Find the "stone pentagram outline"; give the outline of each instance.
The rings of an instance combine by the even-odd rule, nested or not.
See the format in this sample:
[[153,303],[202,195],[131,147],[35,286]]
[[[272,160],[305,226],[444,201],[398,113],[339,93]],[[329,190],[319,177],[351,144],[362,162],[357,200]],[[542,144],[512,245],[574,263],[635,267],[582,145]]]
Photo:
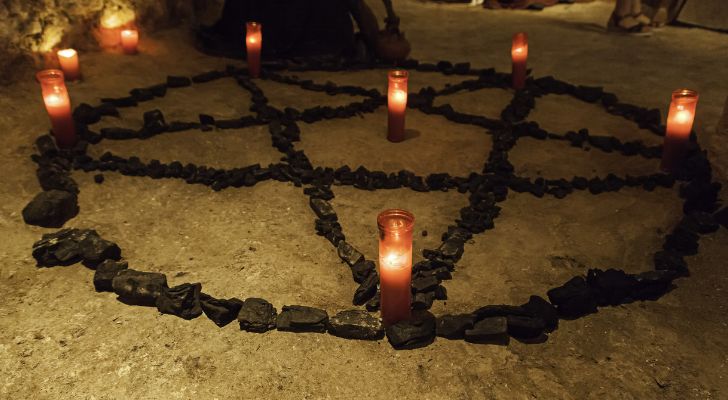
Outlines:
[[[656,270],[634,275],[618,270],[589,270],[586,278],[578,276],[549,292],[550,303],[535,295],[523,306],[494,305],[482,307],[470,314],[440,317],[437,321],[437,336],[462,339],[465,330],[486,318],[506,317],[510,336],[525,340],[543,338],[558,326],[558,318],[576,318],[597,311],[597,307],[657,298],[671,289],[673,280],[689,274],[683,256],[697,253],[698,235],[715,231],[704,226],[718,207],[717,192],[720,186],[712,181],[710,163],[693,136],[691,152],[678,173],[619,177],[613,174],[600,178],[533,179],[516,175],[507,155],[521,137],[568,142],[572,146],[647,158],[660,158],[662,146],[646,146],[640,141],[623,142],[614,137],[590,135],[587,129],[559,134],[547,132],[536,123],[525,121],[538,98],[550,94],[567,94],[585,102],[601,104],[607,112],[623,117],[658,135],[662,135],[661,112],[619,102],[617,96],[597,87],[575,86],[551,77],[529,78],[524,90],[516,91],[498,119],[458,112],[448,104],[433,106],[434,98],[463,91],[474,91],[489,88],[509,89],[511,76],[491,69],[475,70],[467,63],[453,64],[447,61],[431,64],[408,60],[401,67],[421,71],[463,76],[467,79],[439,90],[427,87],[409,95],[408,107],[429,114],[440,115],[452,122],[479,127],[492,138],[492,147],[482,171],[473,171],[467,176],[451,176],[445,172],[420,176],[408,171],[370,171],[363,166],[353,170],[347,165],[335,169],[314,166],[295,143],[301,140],[298,121],[310,124],[327,119],[344,119],[374,111],[386,104],[386,98],[377,90],[348,85],[322,84],[294,77],[296,72],[354,70],[392,68],[388,65],[347,65],[323,62],[274,62],[266,64],[261,78],[330,95],[346,94],[361,96],[365,99],[337,107],[317,106],[303,110],[287,107],[281,110],[270,105],[264,93],[241,67],[230,65],[223,71],[211,71],[188,78],[169,75],[166,83],[131,90],[128,97],[102,99],[100,106],[80,105],[74,112],[82,142],[72,150],[46,153],[38,146],[41,154],[33,156],[40,170],[61,164],[67,183],[72,169],[87,171],[115,171],[125,175],[183,179],[190,184],[206,184],[216,191],[232,187],[252,186],[262,181],[272,179],[302,187],[316,216],[315,231],[336,246],[340,257],[352,268],[353,278],[359,285],[352,302],[373,311],[377,309],[377,276],[373,264],[348,243],[329,200],[333,198],[332,185],[349,185],[361,190],[408,188],[419,192],[456,190],[468,196],[469,204],[443,235],[440,247],[423,251],[424,260],[413,266],[413,309],[428,310],[435,300],[448,298],[441,281],[451,279],[469,238],[492,228],[509,190],[529,193],[536,197],[551,196],[563,198],[577,190],[588,190],[595,195],[628,187],[641,187],[649,191],[657,187],[671,187],[680,181],[685,217],[666,238],[663,249],[655,254]],[[256,164],[229,169],[220,169],[177,162],[166,164],[153,160],[145,164],[137,157],[122,158],[107,152],[96,160],[86,154],[86,146],[105,140],[144,139],[157,135],[189,130],[235,129],[268,125],[273,146],[284,155],[281,162],[264,166]],[[160,110],[146,111],[141,129],[103,128],[97,133],[90,128],[104,116],[119,116],[117,108],[132,107],[166,94],[168,89],[198,85],[222,78],[232,78],[251,95],[251,115],[221,121],[201,113],[199,122],[174,121],[167,123]],[[461,329],[441,335],[441,326],[459,322]]]

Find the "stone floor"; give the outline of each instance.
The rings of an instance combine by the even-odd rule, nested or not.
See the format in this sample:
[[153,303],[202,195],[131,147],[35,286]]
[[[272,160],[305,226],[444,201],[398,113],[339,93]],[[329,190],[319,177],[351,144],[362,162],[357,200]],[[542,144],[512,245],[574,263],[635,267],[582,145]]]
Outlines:
[[[25,80],[2,90],[0,102],[2,189],[0,193],[0,294],[0,398],[77,399],[148,398],[250,398],[597,399],[719,399],[728,396],[727,280],[724,268],[728,232],[724,229],[702,239],[700,255],[689,258],[693,277],[677,280],[678,288],[659,300],[605,309],[586,318],[563,322],[546,343],[490,346],[441,339],[425,349],[395,352],[387,342],[348,341],[327,335],[271,332],[262,335],[240,332],[234,323],[221,330],[204,317],[189,321],[159,314],[155,309],[125,306],[110,293],[94,293],[91,271],[81,266],[36,269],[29,250],[32,243],[48,230],[24,225],[19,211],[39,191],[31,161],[33,139],[48,126],[30,70]],[[94,184],[91,174],[76,172],[73,177],[79,182],[81,214],[66,225],[93,228],[122,247],[131,267],[166,273],[171,285],[199,281],[205,290],[223,297],[264,297],[280,309],[285,303],[325,307],[330,313],[349,308],[355,284],[328,242],[314,234],[313,215],[300,189],[277,181],[215,193],[203,186],[107,173],[104,184]],[[603,86],[629,103],[665,109],[672,89],[685,86],[701,91],[696,128],[716,167],[727,157],[725,138],[711,137],[728,91],[728,81],[720,52],[728,47],[728,36],[700,30],[666,28],[649,39],[607,35],[602,28],[611,10],[608,1],[555,7],[540,13],[499,11],[405,0],[396,2],[416,59],[468,61],[506,71],[511,32],[526,29],[530,35],[530,64],[536,76],[549,75],[577,84]],[[681,218],[676,190],[659,189],[651,193],[626,189],[596,197],[580,191],[562,200],[511,193],[495,228],[469,242],[452,281],[446,282],[450,300],[436,304],[435,314],[466,312],[481,304],[518,304],[591,267],[646,270],[665,233]],[[448,170],[455,175],[480,168],[489,146],[488,135],[412,110],[408,121],[421,135],[396,146],[384,141],[384,109],[360,119],[302,124],[302,147],[316,164],[334,166],[344,163],[393,170],[404,168],[420,173]],[[69,87],[74,102],[98,103],[100,97],[124,95],[129,88],[161,83],[168,74],[189,75],[226,65],[227,61],[205,57],[187,45],[185,32],[167,31],[143,39],[140,55],[82,54],[85,81]],[[336,186],[334,203],[349,240],[373,260],[376,256],[376,212],[388,207],[404,207],[417,215],[417,229],[433,233],[416,237],[415,252],[433,245],[467,199],[456,192],[423,194],[405,190],[368,192]],[[89,151],[209,164],[218,167],[275,162],[279,158],[264,127],[219,132],[160,135],[148,140],[104,141]],[[560,177],[657,172],[657,162],[578,150],[556,143],[523,139],[510,155],[518,173],[531,176]],[[195,88],[178,89],[166,97],[123,112],[123,122],[139,127],[142,112],[159,106],[169,118],[195,119],[199,111],[223,118],[247,113],[249,100],[231,80],[222,80]],[[594,133],[654,141],[654,136],[596,108],[554,95],[539,100],[529,118],[556,132],[587,127]],[[487,90],[441,98],[463,111],[495,116],[511,96],[507,91]],[[349,96],[318,96],[266,81],[262,85],[274,105],[345,104]],[[312,78],[384,89],[385,79],[376,72],[306,74]],[[425,73],[412,75],[412,87],[456,83],[458,78]]]

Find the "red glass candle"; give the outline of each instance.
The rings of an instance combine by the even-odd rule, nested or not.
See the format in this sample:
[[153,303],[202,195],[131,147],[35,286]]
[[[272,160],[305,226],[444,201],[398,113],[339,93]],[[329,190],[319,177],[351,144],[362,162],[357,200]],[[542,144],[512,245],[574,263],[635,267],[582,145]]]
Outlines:
[[408,78],[408,72],[404,70],[394,70],[389,72],[388,79],[388,132],[387,139],[392,142],[399,142],[405,139],[405,114],[407,102]]
[[525,84],[527,69],[528,45],[528,37],[526,33],[521,32],[514,34],[512,41],[512,48],[511,52],[512,58],[512,84],[514,89],[519,90],[524,88]]
[[246,42],[247,60],[250,77],[256,78],[260,76],[262,41],[262,24],[255,22],[247,22],[246,27]]
[[123,50],[125,54],[136,54],[139,37],[138,31],[134,29],[126,29],[121,31],[121,43]]
[[695,90],[681,89],[673,92],[670,106],[667,118],[667,123],[662,156],[661,169],[668,172],[673,172],[683,159],[688,146],[690,134],[692,130],[698,98],[698,94]]
[[76,137],[75,126],[72,118],[71,103],[65,84],[62,70],[50,69],[41,71],[37,74],[37,78],[41,86],[42,94],[47,112],[50,118],[52,127],[52,133],[59,147],[72,147],[76,142]]
[[382,318],[385,325],[390,325],[409,318],[411,306],[412,243],[412,238],[414,223],[414,216],[408,211],[397,209],[385,210],[378,215],[377,221],[379,232],[379,264],[380,286],[380,305]]
[[64,75],[66,80],[70,81],[74,81],[80,79],[80,71],[79,60],[77,52],[73,49],[62,49],[57,52],[59,63]]

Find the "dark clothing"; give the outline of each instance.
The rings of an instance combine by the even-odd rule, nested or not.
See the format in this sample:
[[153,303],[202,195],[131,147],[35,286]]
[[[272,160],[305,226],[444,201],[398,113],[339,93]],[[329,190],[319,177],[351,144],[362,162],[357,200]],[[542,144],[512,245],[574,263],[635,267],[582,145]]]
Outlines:
[[245,23],[249,21],[255,21],[262,24],[263,42],[263,55],[271,57],[306,56],[327,54],[328,55],[350,55],[354,50],[354,29],[350,14],[350,1],[346,0],[226,0],[221,19],[213,26],[213,31],[228,41],[239,44],[244,49]]

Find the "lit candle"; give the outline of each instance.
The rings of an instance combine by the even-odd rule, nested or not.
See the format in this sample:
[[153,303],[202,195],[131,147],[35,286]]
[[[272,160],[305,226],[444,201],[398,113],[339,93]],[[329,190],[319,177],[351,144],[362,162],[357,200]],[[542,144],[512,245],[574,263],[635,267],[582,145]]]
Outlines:
[[125,54],[136,54],[139,37],[138,31],[134,29],[126,29],[121,31],[121,42],[123,50]]
[[664,141],[662,158],[661,169],[668,172],[673,172],[682,161],[686,151],[692,129],[699,94],[695,91],[687,89],[681,89],[673,92],[670,106],[667,118],[666,132]]
[[77,52],[73,49],[62,49],[57,52],[59,63],[64,74],[66,80],[71,81],[78,80],[80,77],[80,72],[79,61]]
[[387,137],[390,142],[399,142],[404,140],[405,122],[405,113],[407,102],[408,78],[408,72],[404,70],[394,70],[389,72],[388,81],[388,133]]
[[513,35],[511,55],[512,55],[512,84],[514,89],[519,90],[525,86],[527,68],[528,46],[528,37],[526,33],[520,32]]
[[40,71],[37,75],[37,78],[40,83],[45,106],[51,121],[52,133],[59,147],[72,147],[76,142],[76,135],[74,123],[72,117],[71,104],[69,96],[65,85],[63,72],[59,70],[52,69]]
[[256,78],[260,76],[261,62],[262,38],[262,24],[255,22],[247,22],[246,27],[246,43],[247,59],[249,74],[252,78]]
[[411,302],[412,247],[412,235],[414,223],[414,216],[409,212],[399,209],[385,210],[378,215],[377,221],[379,232],[379,265],[380,287],[380,306],[382,318],[386,326],[410,318]]

